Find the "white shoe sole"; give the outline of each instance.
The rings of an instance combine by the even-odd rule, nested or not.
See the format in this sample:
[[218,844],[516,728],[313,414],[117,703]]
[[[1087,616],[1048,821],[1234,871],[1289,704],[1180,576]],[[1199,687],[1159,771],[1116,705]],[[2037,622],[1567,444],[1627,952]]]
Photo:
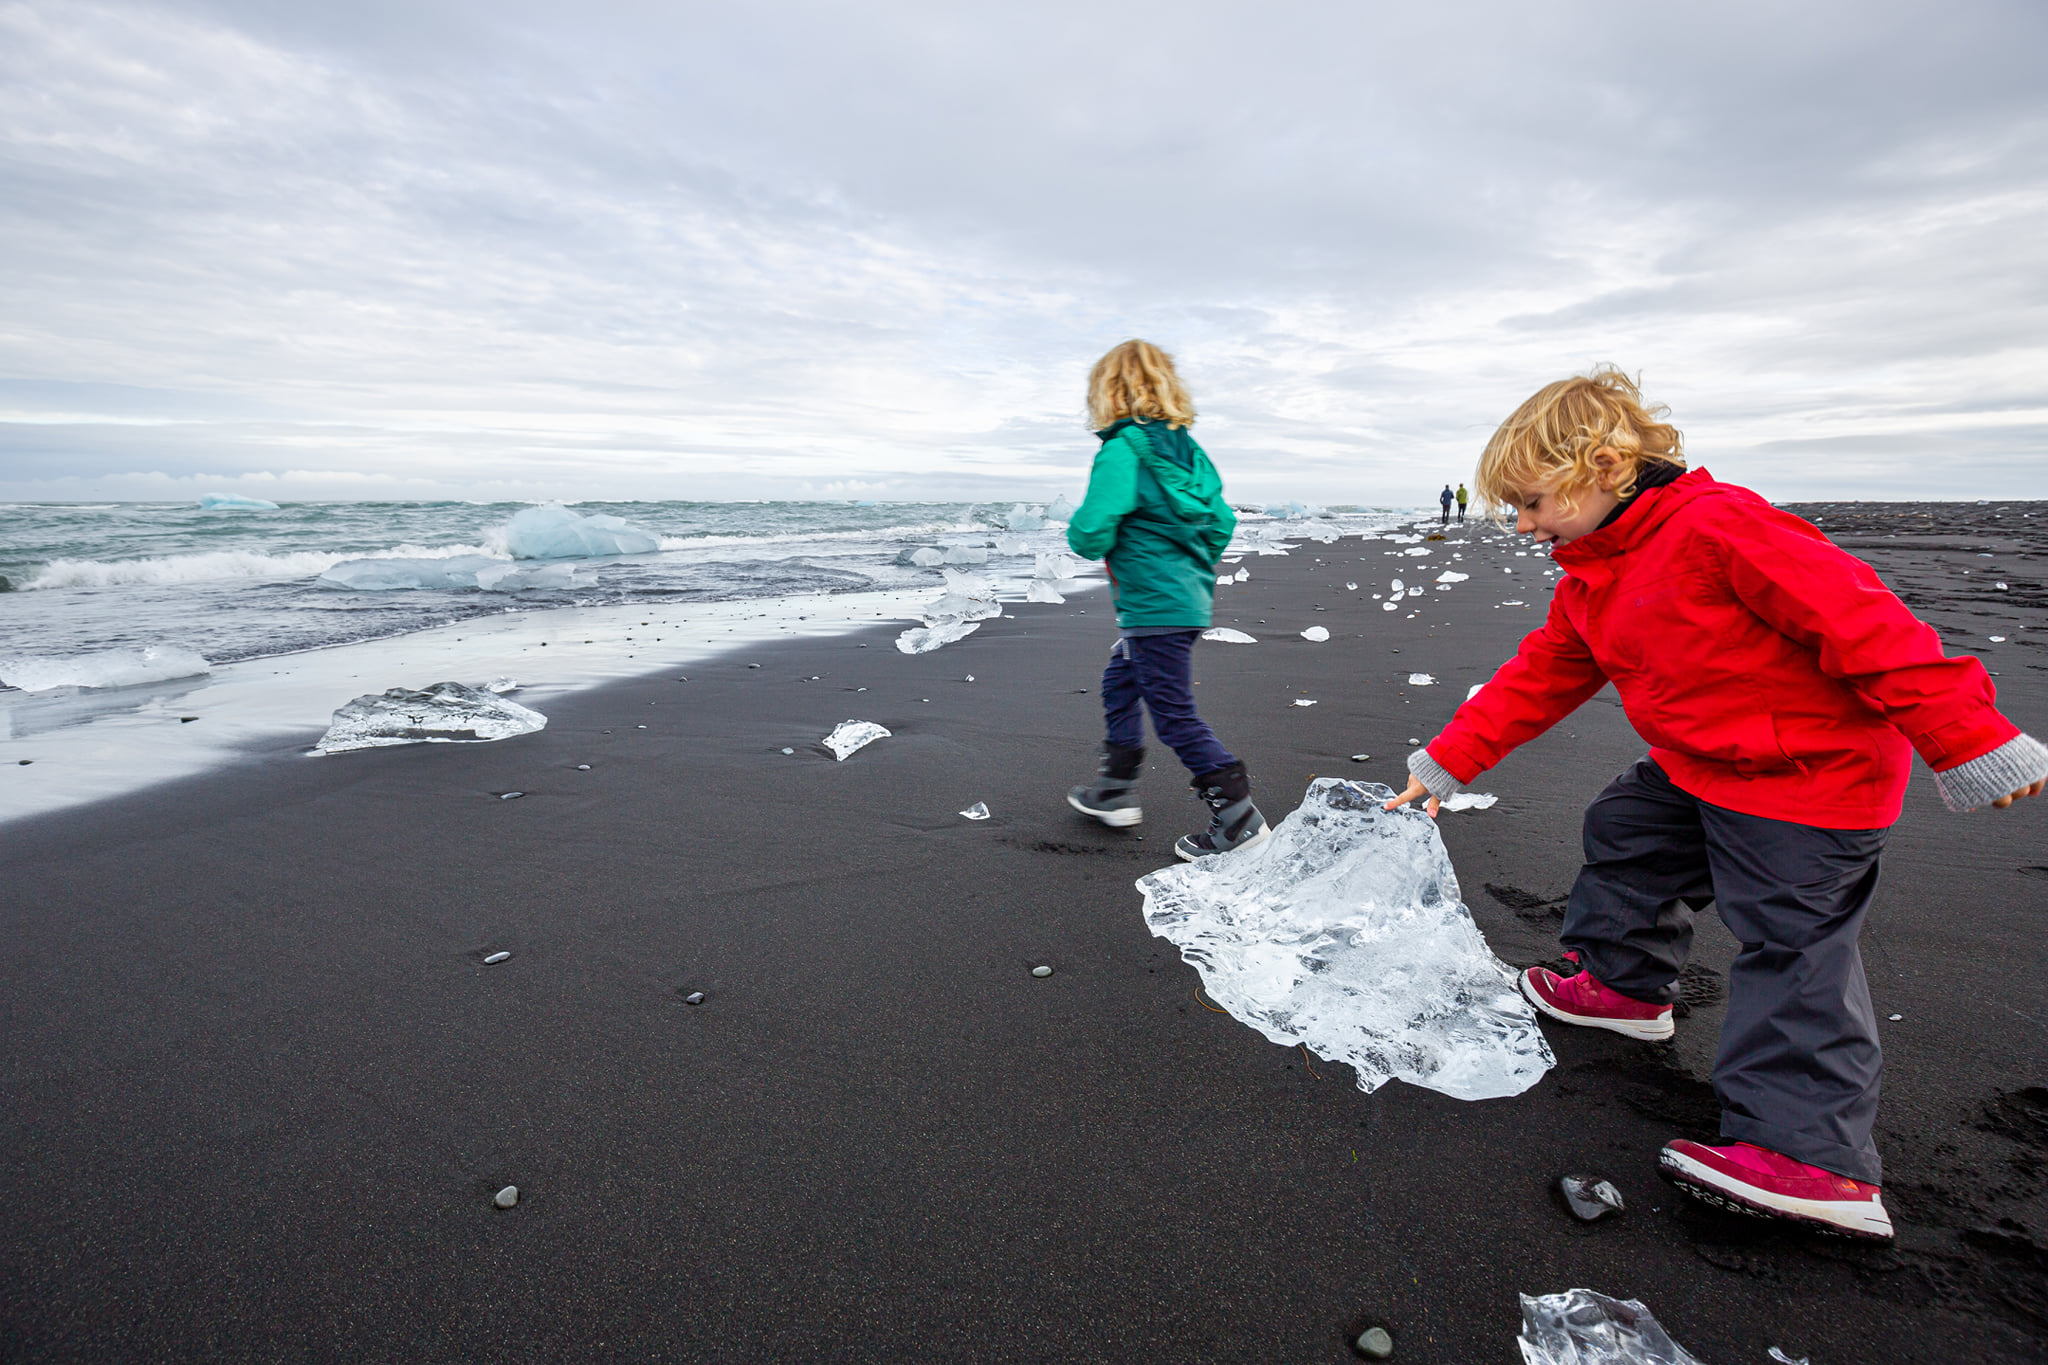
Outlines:
[[1524,971],[1517,978],[1518,987],[1525,998],[1540,1011],[1562,1021],[1578,1026],[1599,1028],[1646,1041],[1664,1041],[1674,1036],[1675,1026],[1672,1013],[1667,1012],[1652,1020],[1629,1020],[1577,1015],[1560,1009],[1545,1001],[1530,983],[1528,973]]
[[1141,824],[1143,816],[1141,808],[1130,808],[1102,811],[1089,808],[1070,794],[1067,799],[1070,806],[1077,811],[1096,819],[1108,826],[1116,828],[1124,828]]
[[[1272,825],[1267,825],[1259,834],[1223,852],[1235,852],[1256,847],[1266,841],[1272,835]],[[1221,856],[1213,853],[1208,854],[1187,852],[1183,845],[1183,841],[1176,841],[1175,852],[1182,860],[1192,862],[1204,857]]]
[[1893,1227],[1879,1195],[1868,1201],[1813,1201],[1780,1194],[1732,1181],[1729,1177],[1684,1154],[1667,1149],[1659,1152],[1660,1173],[1690,1196],[1725,1210],[1753,1217],[1787,1219],[1825,1232],[1869,1240],[1888,1241],[1893,1239]]

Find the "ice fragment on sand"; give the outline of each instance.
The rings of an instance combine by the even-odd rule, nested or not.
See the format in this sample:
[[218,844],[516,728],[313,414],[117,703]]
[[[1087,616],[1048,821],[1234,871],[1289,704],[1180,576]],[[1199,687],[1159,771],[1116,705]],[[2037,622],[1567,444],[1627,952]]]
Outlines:
[[589,771],[591,765],[585,764],[576,765],[578,771]]
[[1407,556],[1426,556],[1430,554],[1430,549],[1418,546],[1404,550],[1402,553]]
[[502,532],[509,555],[518,560],[580,558],[650,553],[660,549],[660,538],[615,516],[603,514],[584,516],[558,504],[526,508],[513,516]]
[[956,545],[947,547],[944,552],[942,562],[948,565],[979,565],[988,563],[989,550],[983,546],[968,546]]
[[1358,753],[1350,756],[1352,762],[1368,762],[1371,756],[1367,753]]
[[1297,707],[1308,707],[1316,705],[1317,701],[1313,699],[1298,698],[1294,700],[1293,705]]
[[1062,553],[1039,554],[1035,557],[1034,578],[1057,581],[1066,579],[1073,576],[1074,564],[1070,557]]
[[1070,520],[1076,508],[1063,493],[1055,499],[1044,514],[1045,520],[1065,522]]
[[500,800],[505,800],[518,799],[523,797],[524,792],[515,790],[497,794]]
[[1059,604],[1064,602],[1066,598],[1059,592],[1057,583],[1043,579],[1035,578],[1027,582],[1026,595],[1026,602]]
[[1238,644],[1248,644],[1257,643],[1256,638],[1239,630],[1218,627],[1203,632],[1201,638],[1207,641]]
[[1625,1201],[1616,1187],[1609,1181],[1593,1177],[1567,1174],[1560,1178],[1559,1188],[1573,1216],[1584,1222],[1592,1222],[1626,1211]]
[[1895,1022],[1902,1021],[1904,1016],[1898,1013],[1893,1013],[1888,1016],[1889,1021]]
[[1033,967],[1031,974],[1037,978],[1046,978],[1053,974],[1053,969],[1048,965],[1041,965]]
[[1408,674],[1407,683],[1412,686],[1426,686],[1435,685],[1435,680],[1432,674],[1421,672]]
[[484,690],[494,694],[504,694],[518,689],[519,685],[513,678],[501,676],[485,684]]
[[699,991],[689,993],[685,998],[685,1004],[692,1006],[699,1006],[705,1001],[706,997],[704,993]]
[[1468,580],[1469,575],[1447,570],[1434,581],[1440,584],[1451,584]]
[[2008,584],[2003,581],[1995,583],[1995,589],[1999,591],[2009,591]]
[[1506,606],[1521,606],[1525,604],[1520,600],[1508,600],[1500,604]]
[[66,657],[23,655],[0,659],[0,681],[27,692],[47,691],[65,687],[104,688],[131,686],[209,674],[212,666],[205,658],[188,650],[166,646],[132,650],[113,650]]
[[1636,1300],[1615,1300],[1587,1289],[1573,1289],[1564,1293],[1535,1297],[1519,1295],[1525,1325],[1517,1340],[1526,1365],[1700,1365],[1697,1360],[1671,1339],[1647,1308]]
[[850,755],[873,741],[891,736],[891,732],[877,723],[853,720],[848,720],[839,724],[823,741],[838,761],[843,761]]
[[1390,1333],[1384,1328],[1375,1326],[1362,1332],[1355,1342],[1356,1349],[1361,1356],[1368,1359],[1386,1359],[1392,1355],[1394,1343]]
[[1440,810],[1456,812],[1470,810],[1481,810],[1489,808],[1496,804],[1498,797],[1492,794],[1467,791],[1457,793],[1441,801]]
[[517,1204],[519,1197],[519,1189],[513,1185],[508,1185],[497,1192],[493,1199],[494,1206],[500,1209],[511,1209]]
[[1314,626],[1300,632],[1302,638],[1311,642],[1326,642],[1330,637],[1330,633],[1326,628],[1319,626]]
[[1043,528],[1046,518],[1043,514],[1033,511],[1025,504],[1019,503],[1014,505],[1010,511],[1004,518],[1004,522],[1008,529],[1015,531],[1035,531]]
[[993,549],[996,554],[1007,556],[1016,556],[1025,553],[1028,544],[1019,536],[999,536],[994,540]]
[[510,959],[512,955],[509,951],[498,951],[487,956],[483,959],[484,965],[493,965]]
[[1809,1358],[1804,1356],[1796,1358],[1791,1357],[1778,1347],[1774,1345],[1769,1348],[1768,1358],[1779,1365],[1809,1365]]
[[944,552],[934,547],[920,547],[908,553],[907,562],[917,567],[931,567],[939,565],[944,562]]
[[1216,581],[1217,586],[1227,586],[1234,585],[1235,581],[1234,577],[1228,574],[1222,574],[1217,576]]
[[198,505],[201,510],[279,510],[278,504],[262,499],[231,494],[207,494],[200,497]]
[[1397,600],[1389,600],[1383,604],[1383,611],[1392,611],[1397,610],[1398,604]]
[[793,755],[795,751],[792,747],[785,747],[781,749],[781,753],[785,755]]
[[2005,642],[2007,637],[1994,635],[1988,637],[1989,641],[1995,643],[2001,643]]
[[958,813],[969,820],[985,820],[990,818],[990,811],[986,804],[979,801]]
[[1531,1008],[1516,990],[1513,972],[1493,956],[1459,896],[1457,880],[1435,822],[1414,808],[1380,809],[1395,793],[1385,785],[1323,778],[1310,783],[1303,801],[1261,845],[1150,874],[1139,881],[1149,927],[1178,946],[1215,1003],[1277,1044],[1303,1044],[1322,1057],[1351,1064],[1366,1092],[1397,1078],[1465,1100],[1513,1095],[1531,1087],[1554,1062]]
[[977,621],[1001,616],[1001,607],[992,584],[980,576],[967,574],[949,568],[944,570],[946,589],[944,593],[925,607],[920,618],[930,627],[949,620]]
[[1240,567],[1234,574],[1235,581],[1240,583],[1248,581],[1251,576],[1246,568]]
[[1473,684],[1468,690],[1467,697],[1468,701],[1477,696],[1484,687],[1484,683]]
[[1393,594],[1398,595],[1404,592],[1405,585],[1402,579],[1397,577],[1390,580],[1389,591]]
[[1347,581],[1346,585],[1347,591],[1357,591],[1359,585],[1355,582]]
[[964,638],[980,629],[980,622],[955,620],[937,625],[907,629],[898,636],[896,643],[899,651],[912,655],[926,653]]
[[547,723],[545,716],[500,696],[455,682],[441,682],[419,691],[395,687],[381,694],[359,696],[334,712],[329,729],[315,747],[319,753],[334,753],[366,748],[425,742],[474,742],[499,740],[544,729]]

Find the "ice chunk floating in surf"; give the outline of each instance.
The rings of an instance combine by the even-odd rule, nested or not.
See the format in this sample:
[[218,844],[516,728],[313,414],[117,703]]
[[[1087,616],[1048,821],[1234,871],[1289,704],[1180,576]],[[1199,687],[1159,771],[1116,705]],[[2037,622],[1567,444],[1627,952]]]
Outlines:
[[1381,810],[1394,793],[1386,786],[1324,778],[1310,783],[1303,803],[1260,846],[1152,873],[1138,881],[1149,928],[1178,946],[1216,1003],[1278,1044],[1303,1044],[1320,1056],[1354,1066],[1362,1090],[1399,1079],[1467,1100],[1509,1096],[1527,1090],[1555,1063],[1530,1007],[1516,991],[1512,972],[1492,954],[1460,898],[1456,877],[1433,820],[1413,809]]
[[604,514],[584,516],[556,503],[522,510],[511,518],[504,531],[506,547],[514,559],[568,559],[651,553],[661,548],[658,537],[615,516]]
[[324,754],[401,744],[493,741],[539,731],[548,724],[544,715],[494,693],[453,682],[440,682],[420,691],[395,687],[381,694],[359,696],[334,712],[332,724],[315,749]]

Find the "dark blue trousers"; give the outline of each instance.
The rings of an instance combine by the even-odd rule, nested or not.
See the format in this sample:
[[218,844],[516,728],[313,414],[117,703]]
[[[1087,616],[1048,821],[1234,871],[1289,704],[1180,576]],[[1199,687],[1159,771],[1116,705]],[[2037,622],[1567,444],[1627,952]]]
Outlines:
[[1200,632],[1192,629],[1168,634],[1120,638],[1114,646],[1100,685],[1109,743],[1127,748],[1140,748],[1144,740],[1144,712],[1148,712],[1159,740],[1174,750],[1191,773],[1199,777],[1237,762],[1197,713],[1191,690],[1191,650]]
[[1728,1005],[1712,1079],[1723,1108],[1721,1133],[1852,1178],[1881,1184],[1881,1165],[1872,1136],[1883,1064],[1857,938],[1879,878],[1879,860],[1889,830],[1834,830],[1743,814],[1703,802],[1676,787],[1647,756],[1612,782],[1588,808],[1583,829],[1585,864],[1570,894],[1562,938],[1597,980],[1628,997],[1651,1002],[1672,1001],[1691,945],[1693,912],[1711,903],[1741,946],[1731,968]]

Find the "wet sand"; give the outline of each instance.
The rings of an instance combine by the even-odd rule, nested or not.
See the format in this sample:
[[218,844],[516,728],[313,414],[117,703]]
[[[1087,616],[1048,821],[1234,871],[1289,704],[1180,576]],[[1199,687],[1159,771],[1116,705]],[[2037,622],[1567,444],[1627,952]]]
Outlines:
[[[1714,1131],[1708,1076],[1728,935],[1706,915],[1678,1041],[1665,1048],[1550,1026],[1559,1068],[1520,1098],[1467,1104],[1397,1083],[1365,1096],[1344,1069],[1275,1046],[1198,998],[1194,973],[1144,927],[1133,882],[1199,821],[1174,760],[1155,748],[1140,841],[1069,813],[1060,794],[1088,771],[1100,724],[1094,687],[1113,629],[1101,594],[1011,612],[932,656],[897,654],[890,631],[774,645],[556,701],[545,733],[489,746],[399,748],[310,761],[282,744],[215,775],[0,830],[0,1355],[8,1359],[1344,1360],[1346,1334],[1368,1318],[1390,1326],[1401,1362],[1512,1361],[1518,1294],[1583,1286],[1642,1301],[1700,1359],[1838,1362],[2037,1361],[2048,1347],[2047,808],[1949,816],[1921,773],[1893,839],[1865,950],[1889,1061],[1880,1132],[1899,1243],[1888,1250],[1769,1230],[1676,1198],[1653,1173],[1662,1140]],[[1426,740],[1539,617],[1542,563],[1475,529],[1421,561],[1357,539],[1246,561],[1252,581],[1220,592],[1219,616],[1262,642],[1198,650],[1199,697],[1277,820],[1315,774],[1398,782],[1409,736]],[[2007,713],[2048,735],[2048,505],[1805,508],[1998,676]],[[1498,954],[1517,965],[1550,958],[1585,801],[1642,750],[1609,692],[1481,781],[1500,804],[1442,820],[1468,903]],[[1621,1221],[1575,1225],[1548,1192],[1564,1169],[1608,1175],[1631,1203]],[[1414,621],[1369,599],[1390,578],[1433,580],[1456,549],[1471,580],[1429,597]],[[895,736],[836,764],[817,741],[843,718],[880,720]]]

